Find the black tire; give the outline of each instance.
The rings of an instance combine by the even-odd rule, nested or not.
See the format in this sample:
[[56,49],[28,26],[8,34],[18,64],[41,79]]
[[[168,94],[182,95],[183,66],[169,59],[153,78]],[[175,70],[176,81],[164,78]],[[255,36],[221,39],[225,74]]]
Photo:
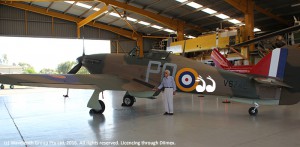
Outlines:
[[251,109],[250,107],[248,111],[251,116],[256,116],[258,113],[258,109],[256,108],[255,110],[255,107],[251,107]]
[[1,89],[4,89],[5,88],[3,84],[0,86]]
[[89,113],[92,115],[93,114],[102,114],[105,110],[105,105],[103,101],[101,100],[99,100],[99,102],[101,106],[102,109],[101,110],[91,109]]
[[10,89],[14,89],[14,85],[10,85]]
[[125,106],[130,107],[134,104],[135,100],[135,98],[134,97],[129,95],[125,95],[123,98],[123,101],[122,106]]

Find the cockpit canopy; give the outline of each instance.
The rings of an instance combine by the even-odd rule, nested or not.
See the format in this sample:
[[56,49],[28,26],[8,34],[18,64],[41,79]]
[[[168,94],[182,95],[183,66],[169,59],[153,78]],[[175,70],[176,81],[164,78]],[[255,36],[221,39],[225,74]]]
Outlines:
[[[168,57],[172,51],[159,50],[153,49],[148,52],[144,53],[144,57],[149,59],[162,60],[167,60]],[[134,48],[127,54],[130,56],[137,57],[138,55],[137,56],[137,52],[136,48]]]

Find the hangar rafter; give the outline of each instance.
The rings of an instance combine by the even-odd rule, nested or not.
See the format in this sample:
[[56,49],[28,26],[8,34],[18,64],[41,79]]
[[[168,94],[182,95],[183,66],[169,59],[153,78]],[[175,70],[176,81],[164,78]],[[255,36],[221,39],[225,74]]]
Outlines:
[[[5,5],[16,8],[32,12],[57,18],[73,22],[78,23],[82,21],[84,19],[82,19],[72,16],[56,12],[50,11],[46,9],[41,8],[16,2],[7,2],[1,1],[0,4]],[[129,31],[115,27],[106,25],[100,23],[94,22],[96,23],[90,22],[85,25],[88,25],[97,28],[110,31],[120,35],[137,41],[137,44],[140,50],[140,56],[143,56],[143,46],[141,46],[143,41],[143,39],[142,35],[137,34],[130,31]]]
[[[245,14],[248,13],[247,2],[250,0],[225,0],[226,2],[234,7]],[[282,18],[278,16],[259,6],[254,4],[254,9],[259,12],[268,16],[278,21],[279,22],[288,26],[290,26],[288,22]]]
[[80,27],[81,27],[95,19],[102,14],[108,10],[108,8],[109,7],[105,6],[100,9],[100,10],[95,12],[84,19],[77,23],[79,28]]
[[[105,3],[108,5],[112,5],[126,10],[132,11],[139,14],[152,19],[169,27],[175,30],[179,33],[182,33],[182,34],[178,34],[179,40],[183,40],[184,39],[183,36],[183,32],[182,32],[185,22],[181,21],[182,20],[177,20],[173,19],[150,12],[143,9],[132,6],[124,3],[113,0],[98,0]],[[181,27],[183,28],[178,28]]]

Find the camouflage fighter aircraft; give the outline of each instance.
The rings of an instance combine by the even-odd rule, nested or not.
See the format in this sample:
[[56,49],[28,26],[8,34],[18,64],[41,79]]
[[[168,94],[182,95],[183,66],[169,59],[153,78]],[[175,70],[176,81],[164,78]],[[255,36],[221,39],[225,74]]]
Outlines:
[[[249,115],[257,115],[259,104],[274,105],[289,105],[298,103],[300,99],[300,66],[299,58],[300,56],[300,48],[291,47],[289,48],[279,48],[274,51],[271,57],[264,61],[264,67],[259,75],[248,75],[236,73],[215,68],[181,56],[177,56],[165,51],[153,50],[145,55],[142,59],[136,56],[135,49],[128,54],[105,54],[83,55],[77,58],[78,64],[67,74],[14,74],[0,75],[0,82],[7,84],[47,87],[83,89],[95,89],[87,105],[95,113],[103,113],[105,109],[105,105],[103,101],[99,100],[99,93],[105,90],[120,90],[127,91],[123,98],[123,106],[132,106],[136,100],[135,98],[153,98],[160,93],[151,90],[160,84],[165,69],[169,69],[176,82],[178,91],[189,93],[200,93],[230,97],[230,100],[255,105],[249,109]],[[76,74],[83,65],[92,74],[84,75]]]

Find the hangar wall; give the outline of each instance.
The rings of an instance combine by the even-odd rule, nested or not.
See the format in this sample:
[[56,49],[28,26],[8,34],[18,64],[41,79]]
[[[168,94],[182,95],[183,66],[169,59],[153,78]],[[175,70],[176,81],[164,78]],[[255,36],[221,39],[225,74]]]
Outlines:
[[[77,32],[76,27],[77,29],[76,23],[64,20],[27,11],[22,10],[8,6],[0,5],[0,35],[5,36],[10,36],[33,37],[41,37],[64,38],[77,38]],[[88,39],[112,40],[112,42],[118,40],[119,44],[126,53],[136,46],[136,41],[132,40],[109,31],[96,28],[88,26],[84,26],[86,27],[81,28],[81,35]],[[151,44],[156,40],[148,39],[144,39],[144,51],[151,49]],[[117,52],[116,46],[111,45],[111,52]]]

